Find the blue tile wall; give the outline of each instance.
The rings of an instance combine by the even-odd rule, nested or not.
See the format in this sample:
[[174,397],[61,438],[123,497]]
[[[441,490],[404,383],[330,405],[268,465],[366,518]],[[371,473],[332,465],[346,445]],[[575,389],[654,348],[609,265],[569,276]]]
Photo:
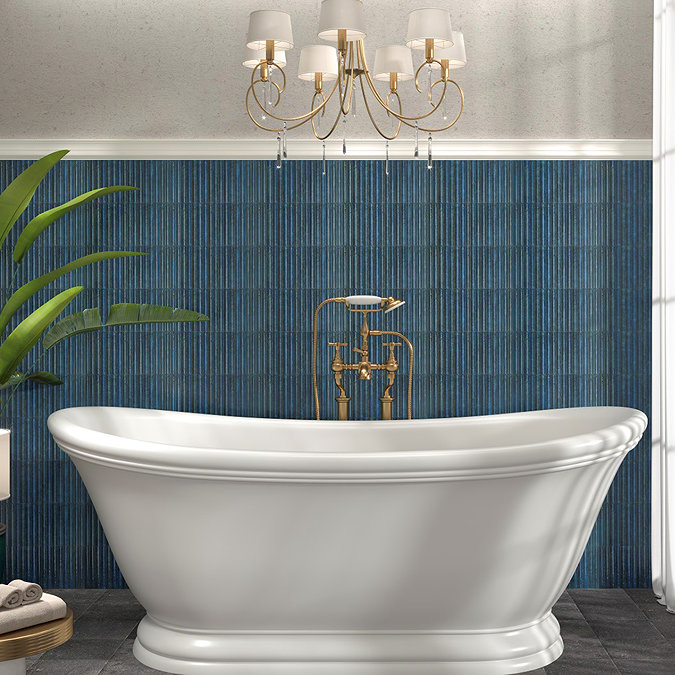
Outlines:
[[[642,161],[438,161],[429,172],[425,162],[393,162],[387,178],[382,162],[329,162],[326,177],[319,162],[287,162],[280,171],[266,161],[63,161],[46,178],[29,210],[28,217],[95,187],[117,184],[137,185],[141,192],[117,194],[72,213],[46,231],[25,263],[26,279],[95,249],[129,249],[147,252],[147,257],[112,261],[76,272],[54,284],[58,290],[78,282],[87,288],[74,303],[79,308],[128,300],[183,306],[211,315],[208,325],[116,329],[70,340],[52,351],[43,366],[67,379],[59,389],[28,386],[19,393],[2,423],[13,430],[13,496],[0,506],[0,517],[8,522],[8,575],[38,580],[47,587],[119,587],[124,583],[111,555],[88,497],[70,462],[54,445],[44,425],[48,413],[61,407],[94,404],[151,407],[236,415],[311,418],[311,333],[313,309],[324,298],[358,292],[400,296],[407,306],[371,324],[403,331],[415,345],[413,409],[414,417],[460,416],[568,406],[624,404],[650,412],[650,330],[651,162]],[[572,586],[599,587],[649,587],[650,464],[647,438],[626,459],[610,491]],[[358,318],[331,304],[321,314],[319,360],[322,407],[327,416],[335,416],[327,341],[341,340],[357,346]],[[376,415],[382,380],[365,383],[346,378],[356,418]],[[4,186],[30,162],[0,162],[0,185]],[[395,385],[396,416],[404,416],[405,388],[403,378]],[[10,261],[3,257],[2,282],[6,283]],[[401,379],[408,369],[402,357]]]

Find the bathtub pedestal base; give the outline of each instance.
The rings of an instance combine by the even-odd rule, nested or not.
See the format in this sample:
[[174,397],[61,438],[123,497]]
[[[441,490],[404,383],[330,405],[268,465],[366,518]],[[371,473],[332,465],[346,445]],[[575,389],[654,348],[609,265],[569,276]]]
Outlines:
[[140,623],[133,651],[136,658],[145,665],[179,675],[501,675],[528,671],[545,666],[559,657],[563,649],[558,621],[550,614],[528,625],[489,631],[437,631],[431,632],[409,631],[345,631],[337,633],[316,631],[256,631],[204,632],[174,628],[147,616]]

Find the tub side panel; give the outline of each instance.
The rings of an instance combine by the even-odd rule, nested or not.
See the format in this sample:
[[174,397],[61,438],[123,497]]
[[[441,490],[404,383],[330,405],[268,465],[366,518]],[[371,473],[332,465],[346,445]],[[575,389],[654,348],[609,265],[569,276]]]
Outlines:
[[473,630],[525,624],[544,615],[560,595],[574,572],[620,458],[565,471],[521,477],[483,480],[371,483],[297,483],[188,479],[130,472],[75,459],[76,466],[87,486],[115,556],[131,590],[154,618],[172,625],[211,630]]

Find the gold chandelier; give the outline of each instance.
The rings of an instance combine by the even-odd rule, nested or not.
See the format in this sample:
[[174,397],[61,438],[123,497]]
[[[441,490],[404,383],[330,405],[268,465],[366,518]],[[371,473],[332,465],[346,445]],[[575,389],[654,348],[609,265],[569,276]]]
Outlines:
[[[286,155],[286,132],[309,123],[316,138],[323,141],[323,155],[325,161],[325,140],[335,132],[341,120],[343,128],[343,154],[346,154],[346,124],[348,115],[355,112],[356,98],[360,94],[370,121],[380,136],[385,139],[388,161],[388,142],[398,137],[404,125],[415,130],[415,157],[419,156],[419,131],[428,133],[428,162],[431,169],[431,134],[448,130],[457,122],[463,110],[464,94],[459,84],[450,78],[450,71],[467,65],[462,32],[452,30],[449,12],[445,9],[427,8],[414,10],[409,13],[406,45],[388,45],[377,48],[373,72],[368,68],[363,40],[366,36],[362,0],[322,0],[318,37],[338,45],[314,44],[302,48],[298,66],[298,78],[315,84],[308,111],[297,116],[285,117],[277,114],[276,109],[286,88],[286,51],[294,47],[290,14],[277,10],[258,10],[250,14],[246,58],[243,65],[253,69],[245,100],[248,116],[258,128],[278,134],[277,167]],[[430,106],[426,111],[417,115],[404,114],[398,83],[411,80]],[[459,96],[458,109],[453,119],[448,115],[446,96],[455,89]],[[372,111],[379,107],[385,111],[391,126],[387,133],[376,120]],[[413,65],[413,50],[423,50],[424,59],[415,71]],[[329,102],[336,98],[336,115],[324,123]],[[376,86],[375,81],[388,81],[388,92],[382,95]],[[426,69],[426,86],[420,79]]]

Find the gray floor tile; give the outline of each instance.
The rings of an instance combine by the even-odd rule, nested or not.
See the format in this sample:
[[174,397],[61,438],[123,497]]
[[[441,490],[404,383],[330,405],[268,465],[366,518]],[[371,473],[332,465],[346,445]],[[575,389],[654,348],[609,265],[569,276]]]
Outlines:
[[[603,659],[589,659],[585,657],[580,657],[572,656],[564,661],[560,659],[553,663],[546,666],[545,671],[547,675],[610,675],[608,674],[618,675],[620,672],[614,664],[608,657]],[[642,675],[648,675],[643,672]]]
[[160,675],[165,672],[156,670],[145,666],[136,660],[132,652],[134,639],[126,639],[101,672],[101,675]]
[[[667,612],[663,606],[656,604],[655,606],[647,605],[642,605],[641,609],[647,618],[658,631],[662,635],[671,642],[675,642],[675,615]],[[675,671],[675,666],[673,670]]]
[[675,671],[675,664],[641,660],[621,660],[617,662],[619,672],[623,675],[672,675]]
[[645,604],[637,605],[649,620],[659,619],[663,619],[667,621],[675,621],[675,614],[666,610],[665,606],[655,603],[653,604]]
[[130,589],[105,589],[103,592],[106,601],[116,603],[136,603],[138,602]]
[[129,590],[108,590],[101,596],[86,611],[83,616],[88,617],[97,617],[114,618],[120,620],[132,619],[137,622],[145,615],[145,611]]
[[72,660],[50,661],[45,662],[41,660],[33,667],[27,669],[27,673],[41,673],[45,675],[99,675],[106,662],[95,660],[77,659],[79,660]]
[[86,661],[102,661],[101,669],[118,649],[122,641],[115,639],[110,639],[102,634],[96,638],[78,639],[74,637],[67,642],[60,646],[43,654],[42,658],[36,663],[36,667],[41,667],[43,663],[62,660],[73,661],[81,660]]
[[43,654],[42,658],[28,668],[26,673],[42,673],[46,675],[99,675],[119,645],[119,641],[105,639],[101,636],[95,639],[79,640],[73,638],[63,645]]
[[626,621],[645,620],[644,614],[623,589],[570,589],[569,593],[586,620],[590,621],[594,619],[611,619],[617,621]]
[[54,590],[45,590],[50,594],[54,595],[63,599],[66,603],[73,611],[75,619],[94,605],[97,601],[106,591],[98,589],[56,589]]
[[[652,623],[659,632],[667,639],[670,644],[675,645],[675,629],[671,622],[663,623],[659,621],[653,621]],[[675,674],[675,667],[674,672]]]
[[652,589],[625,589],[626,594],[639,606],[655,606],[664,607],[659,604]]
[[564,641],[575,640],[587,640],[600,642],[596,634],[591,627],[590,624],[583,619],[563,619],[559,621],[561,628],[561,634]]
[[612,659],[597,638],[590,639],[566,639],[563,633],[564,651],[559,659],[545,667],[547,675],[591,675],[595,673],[620,673]]
[[649,621],[617,621],[604,619],[589,622],[606,650],[614,660],[634,660],[671,662],[675,673],[675,649]]
[[95,638],[102,636],[112,640],[117,640],[120,642],[128,637],[135,629],[138,623],[138,619],[125,619],[119,620],[113,617],[109,618],[94,616],[87,614],[74,623],[74,639]]
[[616,674],[619,672],[609,655],[589,623],[583,617],[580,612],[573,612],[571,605],[575,604],[571,594],[568,599],[561,598],[562,602],[568,609],[568,615],[574,618],[559,618],[564,646],[563,653],[559,659],[546,667],[546,673],[554,675],[582,675],[594,673],[612,673]]
[[554,615],[559,621],[568,619],[575,620],[585,620],[583,615],[580,611],[576,604],[569,594],[565,593],[561,597],[555,604],[552,610]]
[[44,654],[35,654],[37,655],[32,655],[28,657],[26,657],[26,668],[27,670],[37,662],[43,655]]

